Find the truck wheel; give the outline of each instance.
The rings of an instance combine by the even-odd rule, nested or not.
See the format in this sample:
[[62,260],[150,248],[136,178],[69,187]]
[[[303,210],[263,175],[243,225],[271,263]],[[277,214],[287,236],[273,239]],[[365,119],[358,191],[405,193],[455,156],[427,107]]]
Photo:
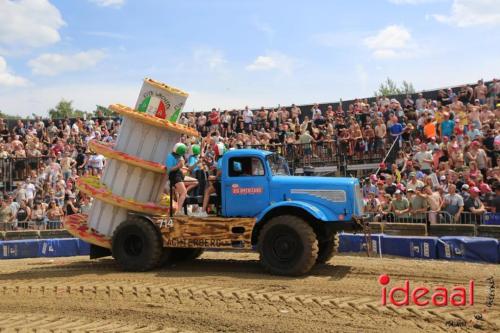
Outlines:
[[112,242],[112,252],[113,256],[118,262],[124,271],[146,271],[155,268],[159,263],[163,250],[161,237],[154,225],[147,221],[138,217],[130,217],[126,221],[120,224],[113,233]]
[[258,248],[261,263],[266,270],[272,274],[294,276],[305,274],[312,268],[316,261],[318,254],[318,243],[313,229],[302,219],[296,216],[286,215],[272,218],[262,229],[259,237]]
[[322,242],[319,242],[318,245],[319,249],[318,254],[316,261],[317,264],[323,264],[328,262],[334,255],[337,251],[338,245],[338,235],[336,232],[330,239]]
[[175,262],[181,262],[190,261],[195,259],[199,257],[203,254],[204,250],[199,248],[172,248],[171,259]]

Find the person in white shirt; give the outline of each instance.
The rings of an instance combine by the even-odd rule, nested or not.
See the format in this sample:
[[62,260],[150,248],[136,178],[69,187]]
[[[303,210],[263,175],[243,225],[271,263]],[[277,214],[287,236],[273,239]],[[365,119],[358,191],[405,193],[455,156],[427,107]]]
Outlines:
[[253,118],[253,112],[246,106],[244,111],[243,112],[243,118],[245,129],[245,130],[247,133],[251,131],[252,130]]
[[29,207],[32,207],[36,192],[36,187],[29,177],[26,183],[26,199]]

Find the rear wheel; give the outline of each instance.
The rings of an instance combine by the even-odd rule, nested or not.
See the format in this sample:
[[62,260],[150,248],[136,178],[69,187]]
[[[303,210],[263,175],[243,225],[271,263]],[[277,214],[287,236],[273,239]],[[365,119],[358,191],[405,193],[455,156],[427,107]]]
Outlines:
[[316,261],[318,254],[318,242],[315,234],[312,228],[300,217],[288,215],[283,215],[271,219],[262,229],[259,238],[258,245],[258,249],[260,256],[260,261],[264,268],[272,274],[294,276],[305,274],[312,268]]
[[316,261],[317,264],[323,264],[328,262],[334,255],[337,251],[338,245],[338,235],[336,232],[331,238],[318,244],[319,249],[318,254]]
[[172,251],[170,257],[172,262],[181,262],[190,261],[195,259],[199,257],[203,254],[204,250],[199,248],[174,248],[170,249]]
[[119,225],[113,233],[112,242],[112,253],[114,257],[123,270],[130,271],[146,271],[155,268],[159,263],[163,250],[161,236],[153,224],[139,217],[129,217],[129,219]]

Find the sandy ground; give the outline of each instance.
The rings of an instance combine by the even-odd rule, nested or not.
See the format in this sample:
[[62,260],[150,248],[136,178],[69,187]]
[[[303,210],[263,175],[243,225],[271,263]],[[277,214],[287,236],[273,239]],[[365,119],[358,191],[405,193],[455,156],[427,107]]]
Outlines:
[[[207,252],[198,260],[146,273],[126,273],[118,271],[112,259],[91,261],[84,257],[44,259],[6,260],[0,261],[0,332],[253,332],[407,332],[472,331],[491,332],[498,331],[500,326],[500,294],[491,307],[486,306],[490,286],[487,277],[493,277],[500,281],[500,266],[479,264],[371,258],[351,256],[337,256],[325,265],[315,267],[309,276],[298,278],[271,276],[263,273],[258,263],[256,253],[241,253]],[[425,285],[429,287],[467,285],[470,279],[475,279],[475,305],[462,308],[454,307],[381,306],[381,287],[378,283],[378,276],[384,273],[391,277],[390,287],[403,284],[404,279],[410,279],[411,286]]]

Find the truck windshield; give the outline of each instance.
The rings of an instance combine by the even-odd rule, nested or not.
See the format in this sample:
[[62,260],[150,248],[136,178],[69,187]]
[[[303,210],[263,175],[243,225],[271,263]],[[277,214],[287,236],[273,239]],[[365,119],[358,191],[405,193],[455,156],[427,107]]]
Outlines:
[[272,172],[273,176],[282,175],[284,175],[289,176],[290,174],[287,161],[281,156],[275,153],[267,156],[267,161]]

